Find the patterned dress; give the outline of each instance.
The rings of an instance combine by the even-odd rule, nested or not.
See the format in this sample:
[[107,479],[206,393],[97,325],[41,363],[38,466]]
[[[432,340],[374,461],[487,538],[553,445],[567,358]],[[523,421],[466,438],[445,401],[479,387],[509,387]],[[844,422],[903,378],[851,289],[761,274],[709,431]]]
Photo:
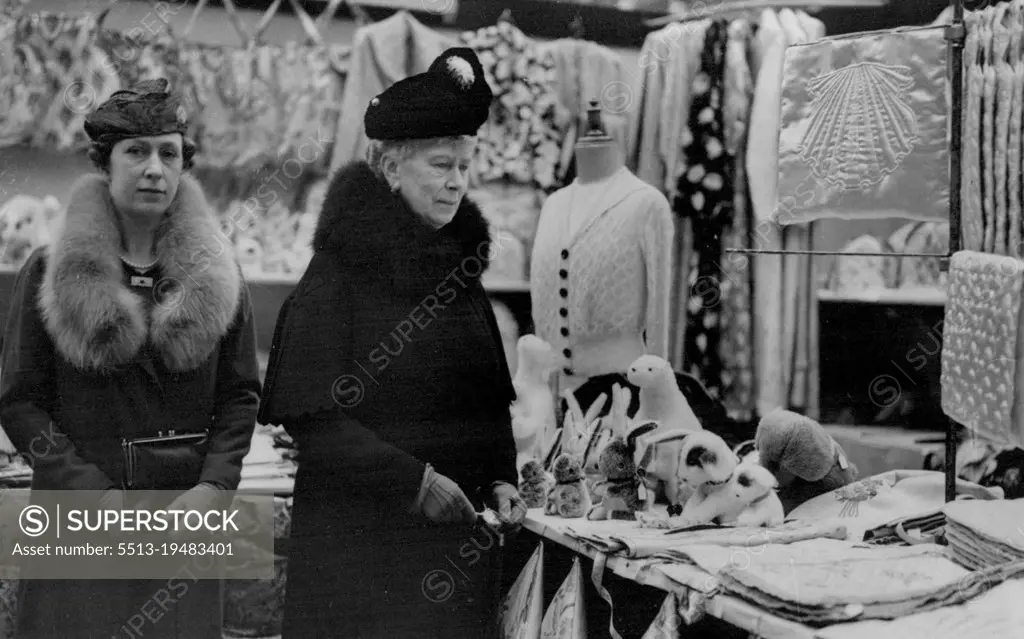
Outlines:
[[687,301],[687,322],[685,352],[685,371],[700,379],[714,398],[721,398],[723,362],[719,350],[721,335],[722,291],[722,237],[726,227],[731,223],[733,210],[733,177],[734,161],[725,148],[723,106],[723,85],[728,27],[725,21],[716,21],[707,30],[700,69],[694,81],[693,97],[688,126],[683,135],[683,153],[674,206],[677,215],[691,218],[694,242],[693,262],[690,271],[690,295]]

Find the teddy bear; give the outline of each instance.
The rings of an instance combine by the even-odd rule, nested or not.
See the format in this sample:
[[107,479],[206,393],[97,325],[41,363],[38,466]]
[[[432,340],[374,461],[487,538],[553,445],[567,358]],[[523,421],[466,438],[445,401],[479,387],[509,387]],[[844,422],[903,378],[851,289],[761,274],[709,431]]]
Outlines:
[[599,469],[605,478],[596,487],[602,497],[601,502],[593,507],[587,515],[590,520],[617,519],[634,520],[637,513],[646,510],[648,504],[645,485],[634,460],[635,450],[639,437],[658,428],[657,422],[645,422],[634,427],[626,438],[617,437],[610,442],[600,454]]
[[2,263],[14,266],[20,266],[36,248],[47,245],[51,242],[62,211],[59,201],[53,196],[49,195],[42,199],[26,195],[20,194],[12,197],[0,207],[0,241],[2,245]]
[[778,409],[763,416],[754,435],[760,463],[778,479],[779,486],[778,493],[786,512],[812,498],[849,484],[857,479],[857,470],[848,460],[841,446],[815,420],[786,410]]
[[558,456],[553,465],[553,472],[555,483],[548,495],[544,513],[565,518],[580,518],[585,516],[590,510],[592,503],[589,491],[586,485],[580,462],[575,456],[562,453]]
[[550,387],[549,381],[557,363],[550,344],[533,334],[527,334],[520,337],[517,343],[517,367],[513,382],[516,397],[510,407],[513,431],[518,454],[528,459],[544,459],[554,438],[557,423],[555,399]]
[[523,465],[520,470],[521,480],[518,487],[520,495],[526,504],[527,508],[542,508],[546,506],[548,494],[555,483],[554,477],[544,469],[541,463],[535,460],[530,460]]

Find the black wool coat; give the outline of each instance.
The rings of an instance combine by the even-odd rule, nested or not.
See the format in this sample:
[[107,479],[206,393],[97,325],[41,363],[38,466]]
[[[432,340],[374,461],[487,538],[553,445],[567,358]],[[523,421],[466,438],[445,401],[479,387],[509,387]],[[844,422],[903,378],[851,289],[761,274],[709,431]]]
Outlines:
[[[254,429],[260,390],[252,311],[239,268],[228,250],[216,253],[209,248],[220,227],[206,205],[199,185],[186,174],[157,238],[156,252],[163,279],[160,302],[148,310],[145,298],[130,290],[120,257],[120,235],[105,178],[95,175],[82,178],[72,190],[63,229],[51,246],[35,250],[18,275],[4,338],[0,387],[0,421],[9,438],[33,466],[32,490],[104,490],[122,487],[124,466],[120,440],[174,429],[180,433],[209,431],[209,443],[200,480],[230,491],[236,488]],[[27,639],[132,637],[212,639],[220,637],[219,584],[186,579],[145,581],[114,580],[22,581],[17,637]]]
[[361,161],[340,169],[330,183],[314,240],[314,258],[280,312],[266,376],[260,422],[284,425],[299,449],[288,563],[284,639],[332,637],[361,638],[480,638],[493,613],[495,563],[499,555],[496,538],[481,528],[433,523],[410,509],[417,496],[426,464],[457,482],[481,511],[495,481],[516,483],[515,450],[508,409],[514,393],[495,317],[479,278],[493,249],[486,222],[476,205],[464,198],[453,221],[438,231],[429,227]]

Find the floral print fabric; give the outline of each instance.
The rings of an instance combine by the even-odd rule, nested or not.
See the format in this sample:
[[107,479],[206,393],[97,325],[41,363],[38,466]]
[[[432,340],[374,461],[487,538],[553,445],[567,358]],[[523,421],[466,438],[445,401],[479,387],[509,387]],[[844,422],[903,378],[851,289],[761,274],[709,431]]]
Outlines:
[[726,22],[716,21],[707,30],[700,69],[694,81],[693,97],[688,126],[683,135],[683,154],[674,207],[677,214],[692,219],[694,251],[689,283],[691,292],[687,304],[685,355],[684,371],[700,379],[714,398],[721,398],[723,393],[723,364],[719,349],[721,335],[722,295],[721,279],[722,237],[726,227],[732,222],[733,200],[733,162],[724,146],[723,89],[726,45],[728,37]]
[[484,182],[507,180],[521,184],[531,184],[547,191],[560,187],[557,177],[562,141],[572,116],[559,102],[554,59],[550,52],[542,48],[509,23],[502,22],[497,25],[462,34],[459,40],[478,54],[495,98],[489,122],[481,129],[477,154],[478,181]]

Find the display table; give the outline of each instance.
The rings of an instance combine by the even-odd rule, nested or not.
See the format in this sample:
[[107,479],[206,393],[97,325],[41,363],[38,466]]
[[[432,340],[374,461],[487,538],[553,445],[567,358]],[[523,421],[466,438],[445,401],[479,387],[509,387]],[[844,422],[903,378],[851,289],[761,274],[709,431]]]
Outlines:
[[[694,542],[657,530],[641,528],[635,521],[594,522],[548,516],[538,509],[529,511],[525,528],[545,540],[592,560],[595,568],[591,577],[599,592],[602,568],[639,584],[675,594],[681,617],[686,624],[706,614],[763,639],[822,639],[863,624],[876,629],[922,611],[940,609],[955,617],[965,600],[981,600],[983,591],[966,587],[980,575],[954,563],[945,548],[928,544],[909,546],[869,546],[844,540],[845,534],[820,534],[833,524],[791,524],[802,531],[798,539],[783,538],[790,532],[782,532],[770,543],[735,545],[740,536],[723,529],[682,534],[699,536],[705,541]],[[803,624],[776,613],[788,608],[791,616],[806,605],[810,618],[828,607],[845,621]],[[735,575],[742,574],[741,582],[755,583],[761,580],[761,590],[745,591],[753,600],[732,595]],[[618,540],[634,538],[634,542],[615,552],[602,552],[595,538]],[[770,595],[787,591],[798,595],[789,606],[779,606],[777,601],[761,606],[751,601],[771,601]],[[764,568],[783,565],[778,558],[791,556],[782,572]],[[560,582],[566,575],[544,574],[544,581]],[[1019,579],[1020,567],[1002,579]],[[649,612],[652,622],[659,611],[653,608]]]

